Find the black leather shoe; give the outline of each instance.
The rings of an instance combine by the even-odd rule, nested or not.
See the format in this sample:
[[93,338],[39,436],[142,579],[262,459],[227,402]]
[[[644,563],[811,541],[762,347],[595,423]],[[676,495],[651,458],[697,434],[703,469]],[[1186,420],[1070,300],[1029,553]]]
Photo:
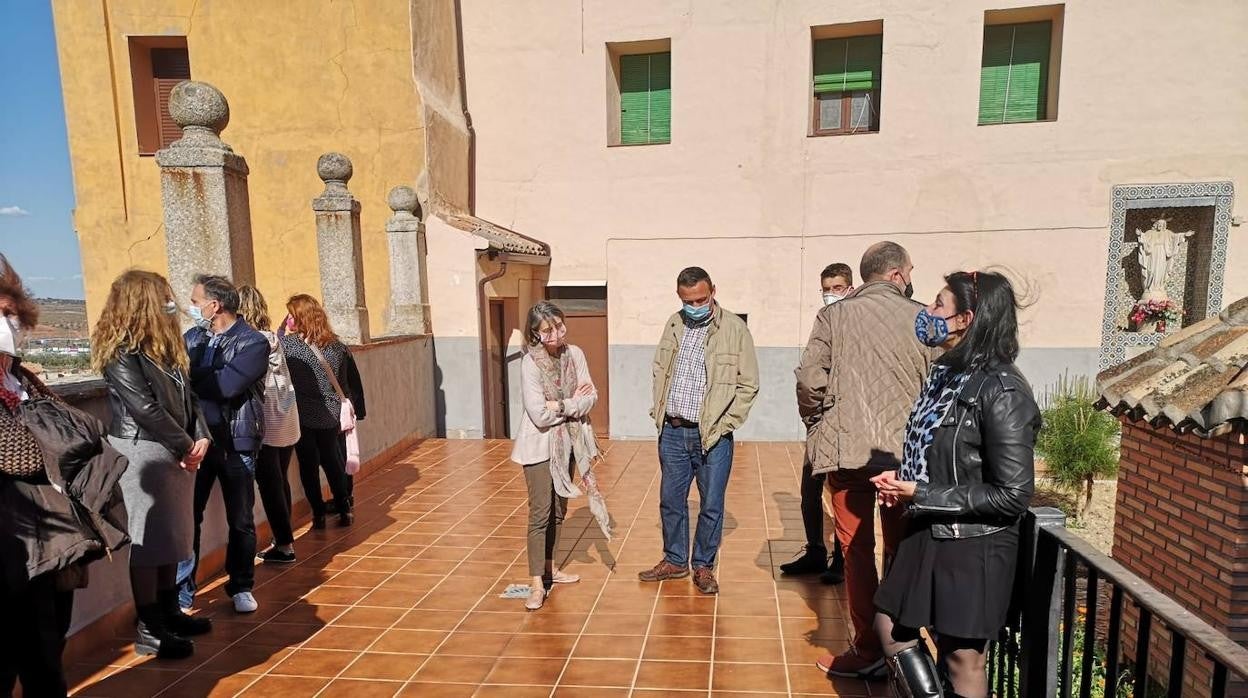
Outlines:
[[354,521],[354,514],[349,511],[339,514],[339,525],[342,527],[348,527],[353,525]]
[[205,634],[211,631],[212,626],[211,619],[187,615],[183,612],[178,603],[178,589],[160,591],[158,597],[165,627],[174,634],[184,637],[191,637]]
[[322,530],[326,529],[326,516],[323,514],[313,514],[311,528],[313,530]]
[[844,567],[844,558],[840,550],[839,546],[837,546],[825,572],[824,571],[820,578],[821,583],[828,585],[837,585],[843,583],[845,578]]
[[786,563],[780,565],[780,571],[786,575],[801,575],[823,573],[827,568],[827,552],[825,548],[808,546],[803,549],[802,555]]

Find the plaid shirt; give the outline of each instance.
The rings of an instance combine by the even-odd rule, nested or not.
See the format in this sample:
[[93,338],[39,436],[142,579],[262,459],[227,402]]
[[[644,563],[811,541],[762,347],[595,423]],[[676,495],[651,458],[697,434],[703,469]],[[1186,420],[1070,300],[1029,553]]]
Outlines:
[[707,376],[705,357],[705,349],[710,327],[709,321],[696,326],[686,325],[675,360],[668,394],[666,411],[668,416],[694,423],[699,421],[704,398],[706,394]]

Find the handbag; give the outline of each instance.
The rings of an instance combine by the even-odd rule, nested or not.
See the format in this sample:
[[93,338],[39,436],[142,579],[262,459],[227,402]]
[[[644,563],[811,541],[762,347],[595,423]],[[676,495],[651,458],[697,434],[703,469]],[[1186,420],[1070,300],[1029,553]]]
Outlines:
[[342,389],[334,372],[319,348],[310,343],[306,343],[319,361],[340,401],[340,432],[345,434],[346,448],[346,473],[352,476],[359,471],[360,463],[360,458],[358,436],[356,432],[356,420],[354,407]]
[[[265,445],[277,447],[293,446],[300,439],[301,433],[297,411],[297,398],[294,386],[291,380],[284,352],[279,345],[272,350],[265,386],[263,409],[265,421]],[[276,366],[273,362],[272,355],[276,355]]]

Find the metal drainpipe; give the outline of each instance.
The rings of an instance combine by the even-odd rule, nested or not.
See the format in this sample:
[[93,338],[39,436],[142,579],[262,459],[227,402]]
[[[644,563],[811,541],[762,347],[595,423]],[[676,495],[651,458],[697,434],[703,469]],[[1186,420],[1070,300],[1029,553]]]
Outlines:
[[[485,295],[485,288],[486,284],[503,276],[507,272],[508,263],[504,257],[498,271],[482,277],[477,284],[478,321],[480,345],[481,396],[483,412],[483,438],[497,438],[497,435],[489,435],[486,428],[489,415],[489,374],[488,365],[489,360],[487,331],[488,327],[487,319],[489,311],[488,302]],[[491,251],[486,254],[490,260],[495,260],[499,256],[496,252]]]

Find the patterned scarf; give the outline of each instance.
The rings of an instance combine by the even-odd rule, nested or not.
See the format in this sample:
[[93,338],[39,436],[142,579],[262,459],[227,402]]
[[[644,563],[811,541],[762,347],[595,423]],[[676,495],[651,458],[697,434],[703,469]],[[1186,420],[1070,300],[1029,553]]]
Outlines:
[[[600,456],[593,431],[585,419],[569,418],[549,430],[551,451],[549,464],[556,493],[564,498],[573,498],[588,494],[589,508],[607,539],[611,539],[611,521],[604,498],[598,487],[592,466]],[[572,358],[572,354],[565,347],[556,361],[542,346],[530,347],[529,353],[540,371],[545,401],[560,401],[571,398],[578,387],[578,368]],[[574,461],[581,486],[572,481],[568,465]]]
[[971,374],[969,373],[951,375],[948,366],[936,365],[932,370],[908,420],[903,449],[903,462],[898,474],[898,480],[909,482],[928,482],[927,452],[934,438],[935,431],[944,420]]

